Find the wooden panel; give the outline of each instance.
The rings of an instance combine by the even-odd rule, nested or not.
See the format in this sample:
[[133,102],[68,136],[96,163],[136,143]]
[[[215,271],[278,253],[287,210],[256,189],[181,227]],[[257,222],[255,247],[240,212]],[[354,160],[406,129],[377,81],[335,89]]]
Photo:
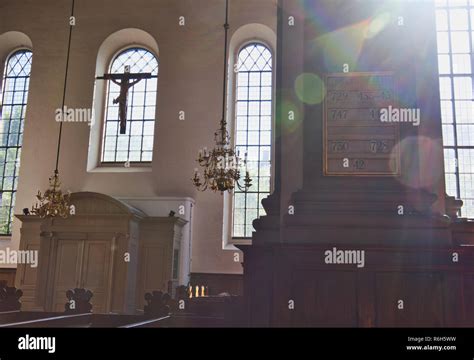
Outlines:
[[[173,268],[174,262],[174,249],[180,249],[181,236],[181,228],[186,222],[181,219],[168,217],[169,218],[146,218],[140,224],[140,234],[139,267],[136,297],[137,308],[143,309],[144,301],[144,293],[159,290],[169,292],[169,284],[172,288],[178,285],[177,279],[173,279],[173,269],[179,274],[184,265],[178,263],[178,268]],[[174,281],[170,285],[169,281]]]
[[67,290],[79,287],[80,283],[80,271],[82,259],[82,255],[84,242],[79,240],[59,240],[58,243],[56,260],[54,285],[52,311],[64,311],[64,306],[67,300],[66,295]]
[[[23,291],[22,302],[22,310],[30,310],[37,309],[38,307],[36,296],[36,288],[38,280],[39,267],[34,268],[29,265],[31,264],[19,264],[19,268],[17,274],[18,277],[17,282],[17,286]],[[38,258],[39,256],[40,244],[35,244],[27,243],[23,250],[34,251],[38,251]],[[38,266],[42,265],[40,262]]]
[[154,245],[143,245],[140,251],[140,255],[137,292],[136,296],[137,306],[138,309],[143,309],[144,303],[144,294],[148,292],[157,291],[167,292],[168,288],[168,281],[172,278],[167,278],[166,273],[170,274],[171,269],[166,269],[170,261],[167,257],[168,251],[168,246]]
[[289,309],[291,316],[292,326],[329,327],[352,327],[357,325],[356,273],[347,271],[330,272],[322,271],[296,270],[293,275],[292,295],[290,300],[294,300],[294,310]]
[[2,281],[6,281],[7,286],[11,286],[9,287],[15,286],[15,281],[16,269],[12,268],[0,268],[0,282]]
[[[377,326],[390,327],[423,327],[421,326],[431,327],[442,326],[444,322],[443,305],[443,291],[442,275],[435,273],[380,273],[376,274],[376,306]],[[398,308],[399,300],[403,301],[403,309]]]
[[375,294],[374,290],[375,284],[375,275],[373,272],[359,271],[357,273],[357,295],[358,317],[358,327],[375,327]]
[[146,246],[143,261],[143,271],[142,273],[145,292],[156,290],[167,291],[167,283],[170,278],[166,278],[166,265],[169,260],[165,258],[168,252],[167,247],[161,246]]
[[93,306],[93,312],[98,313],[103,313],[107,311],[107,305],[108,283],[109,276],[110,250],[110,241],[85,241],[84,258],[82,266],[81,283],[81,287],[86,289],[92,291],[93,295],[91,302]]
[[464,275],[464,308],[466,325],[472,327],[474,326],[474,274],[470,273]]
[[[24,270],[20,279],[20,286],[22,289],[26,287],[35,287],[37,282],[37,268],[34,268],[29,265],[31,264],[27,264],[24,268]],[[38,251],[38,253],[40,248],[39,244],[28,244],[25,250],[30,251]]]

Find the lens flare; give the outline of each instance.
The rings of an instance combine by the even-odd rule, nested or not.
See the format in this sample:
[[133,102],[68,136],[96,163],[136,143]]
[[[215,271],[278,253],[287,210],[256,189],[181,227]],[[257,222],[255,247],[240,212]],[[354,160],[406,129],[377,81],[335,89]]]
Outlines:
[[403,184],[411,188],[418,189],[433,189],[439,182],[444,175],[437,164],[443,161],[443,149],[440,141],[424,136],[411,136],[405,138],[394,147],[392,151],[392,156],[397,156],[400,152],[403,170],[402,175],[397,179]]
[[342,72],[343,64],[347,64],[353,69],[357,68],[358,61],[365,41],[369,26],[369,20],[364,21],[341,28],[324,34],[317,37],[313,40],[311,50],[316,58],[322,53],[324,57],[323,59],[325,67],[330,71],[335,72]]
[[390,24],[391,20],[391,14],[387,12],[384,12],[376,16],[371,20],[367,30],[366,37],[367,38],[372,38],[379,34],[385,28]]
[[300,101],[306,104],[313,105],[321,103],[324,99],[326,95],[326,89],[323,81],[320,77],[315,74],[311,73],[303,73],[298,76],[295,81],[295,92],[297,96]]

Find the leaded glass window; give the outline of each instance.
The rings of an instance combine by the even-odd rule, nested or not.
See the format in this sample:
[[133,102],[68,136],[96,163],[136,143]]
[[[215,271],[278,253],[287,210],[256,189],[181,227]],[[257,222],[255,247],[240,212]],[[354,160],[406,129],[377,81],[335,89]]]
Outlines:
[[1,196],[0,219],[0,235],[11,235],[12,225],[17,187],[23,136],[24,122],[27,104],[32,60],[32,51],[22,49],[17,51],[10,55],[6,62],[3,76],[2,87],[2,94],[0,106],[0,152]]
[[462,217],[474,218],[474,133],[473,78],[474,0],[458,0],[442,1],[436,0],[436,15],[441,106],[444,148],[446,176],[446,190],[448,194],[464,201],[464,205],[460,212]]
[[238,62],[236,83],[235,130],[235,145],[241,156],[246,153],[248,157],[248,169],[253,180],[251,188],[246,193],[236,189],[233,195],[233,221],[232,238],[248,238],[252,236],[253,229],[252,224],[253,220],[265,214],[261,201],[269,195],[271,190],[272,140],[272,106],[273,92],[272,55],[270,50],[261,43],[252,43],[242,48],[238,55]]
[[131,73],[151,73],[153,78],[141,80],[130,89],[128,95],[126,134],[120,134],[119,115],[119,104],[113,104],[113,100],[119,96],[120,90],[119,86],[109,80],[106,102],[103,138],[102,163],[152,162],[157,91],[158,71],[158,62],[155,56],[148,50],[141,48],[131,48],[120,53],[111,63],[110,74],[123,73],[128,65]]

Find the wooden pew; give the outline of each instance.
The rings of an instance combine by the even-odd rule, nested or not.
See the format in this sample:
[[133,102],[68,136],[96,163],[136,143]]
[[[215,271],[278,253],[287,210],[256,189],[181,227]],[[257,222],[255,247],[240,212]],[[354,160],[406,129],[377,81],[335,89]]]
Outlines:
[[224,317],[208,316],[202,316],[191,314],[178,314],[171,317],[170,323],[170,327],[179,328],[216,328],[227,327]]
[[159,319],[153,318],[147,318],[142,315],[97,314],[89,313],[77,314],[38,312],[32,312],[12,311],[0,313],[0,327],[4,328],[15,327],[28,328],[47,327],[79,327],[102,328],[111,328],[126,327],[131,324],[141,324],[147,322],[157,321]]
[[0,327],[89,327],[91,322],[92,317],[90,300],[92,297],[92,293],[84,289],[67,290],[66,295],[68,300],[65,305],[65,313],[51,312],[26,312],[20,311],[21,305],[20,298],[23,294],[21,290],[0,284],[0,310],[4,310],[0,314]]
[[86,314],[63,315],[38,319],[34,320],[23,321],[11,323],[0,325],[0,328],[39,328],[62,327],[88,327],[91,320],[92,314],[90,313],[84,313]]
[[[177,299],[173,299],[167,294],[157,291],[145,294],[146,304],[143,315],[94,314],[91,312],[92,306],[90,302],[92,293],[84,289],[76,289],[67,291],[67,300],[64,313],[52,312],[32,312],[12,311],[0,312],[0,327],[9,328],[13,327],[17,328],[80,327],[104,328],[177,328],[198,327],[202,328],[211,327],[228,327],[233,325],[233,321],[229,321],[229,313],[235,316],[239,316],[236,307],[238,298],[227,296],[208,297],[208,296],[189,298],[187,292],[182,292]],[[186,306],[181,310],[179,304],[183,300]]]
[[[125,326],[131,324],[138,324],[147,321],[153,321],[163,316],[155,316],[156,312],[169,314],[169,309],[168,302],[172,300],[168,295],[160,292],[145,295],[149,303],[144,315],[93,314],[91,300],[93,296],[92,292],[85,289],[75,289],[66,291],[66,296],[67,300],[64,313],[54,312],[24,312],[17,310],[11,311],[7,311],[0,313],[0,327],[12,327],[31,328],[40,327],[44,328],[51,327],[82,327],[115,328]],[[16,294],[16,289],[10,289],[9,294]],[[18,301],[19,297],[15,295],[11,300]],[[8,308],[10,308],[12,302],[10,302]],[[17,293],[21,294],[21,290]]]
[[23,294],[22,290],[12,287],[7,286],[6,281],[0,281],[0,312],[16,311],[21,309],[21,303],[19,299],[21,298]]
[[15,311],[0,312],[0,325],[10,323],[20,322],[45,318],[53,317],[61,315],[61,313],[49,312],[25,312],[19,310]]
[[[28,319],[24,321],[20,321],[8,322],[0,325],[3,328],[42,328],[59,327],[63,328],[72,327],[103,328],[111,328],[124,327],[130,324],[142,323],[144,319],[143,315],[128,315],[106,314],[91,314],[93,313],[75,314],[69,315],[55,312],[53,316],[37,318],[38,319]],[[27,318],[30,314],[28,313],[23,313]],[[38,315],[42,314],[40,313],[34,315]]]
[[119,327],[123,328],[155,328],[170,327],[170,322],[171,316],[165,316],[155,319],[149,319],[135,323],[125,325]]
[[122,327],[128,324],[131,324],[143,321],[144,318],[143,315],[129,315],[107,314],[93,314],[90,320],[89,327],[94,328],[115,328]]
[[224,318],[213,317],[205,316],[199,316],[191,314],[183,314],[175,315],[174,314],[156,319],[149,319],[137,323],[129,324],[120,327],[123,328],[205,328],[226,327]]

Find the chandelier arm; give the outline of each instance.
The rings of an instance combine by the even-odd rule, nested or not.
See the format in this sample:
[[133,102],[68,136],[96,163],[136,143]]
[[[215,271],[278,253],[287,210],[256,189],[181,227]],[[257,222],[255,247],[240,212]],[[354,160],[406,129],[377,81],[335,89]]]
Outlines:
[[238,187],[240,191],[245,192],[249,191],[248,190],[247,187],[243,186],[241,186],[241,184],[237,181],[236,180],[237,187]]

